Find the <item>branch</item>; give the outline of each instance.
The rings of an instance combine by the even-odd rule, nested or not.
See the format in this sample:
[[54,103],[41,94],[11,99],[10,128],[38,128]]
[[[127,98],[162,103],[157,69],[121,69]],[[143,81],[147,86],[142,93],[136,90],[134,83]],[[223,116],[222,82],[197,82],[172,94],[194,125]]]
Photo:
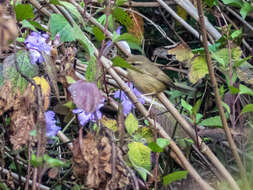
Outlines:
[[[214,70],[212,66],[212,63],[210,54],[208,49],[207,38],[207,32],[205,26],[204,18],[204,14],[202,6],[202,2],[201,0],[197,0],[197,3],[200,20],[200,24],[203,37],[203,44],[205,51],[206,60],[207,60],[208,69],[214,92],[216,101],[219,111],[219,112],[222,122],[226,135],[230,145],[237,164],[240,170],[240,174],[243,180],[245,185],[248,190],[250,189],[249,184],[247,180],[246,173],[246,171],[242,163],[238,153],[237,148],[233,140],[227,121],[225,115],[220,96],[217,82],[215,77]],[[232,184],[231,185],[233,188]]]

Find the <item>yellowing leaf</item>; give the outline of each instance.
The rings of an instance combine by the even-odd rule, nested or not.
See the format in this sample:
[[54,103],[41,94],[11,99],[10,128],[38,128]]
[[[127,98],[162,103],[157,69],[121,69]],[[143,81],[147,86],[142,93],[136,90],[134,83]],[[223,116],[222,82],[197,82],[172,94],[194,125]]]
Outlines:
[[50,94],[50,86],[45,78],[36,76],[36,77],[33,78],[33,79],[38,86],[39,84],[42,90],[42,95],[43,95],[45,96]]
[[[44,110],[48,110],[47,109],[49,106],[50,100],[49,98],[51,90],[50,86],[45,78],[36,76],[36,77],[33,78],[33,79],[37,85],[39,85],[41,87],[42,95],[44,99]],[[31,88],[34,89],[34,88],[35,87]]]
[[204,56],[199,56],[195,58],[192,62],[190,67],[189,78],[189,79],[191,83],[195,83],[197,82],[207,74],[208,74],[208,68],[206,62],[206,60]]
[[148,171],[152,170],[151,169],[151,149],[143,144],[139,142],[133,142],[128,145],[129,150],[128,153],[128,155],[129,159],[134,166],[140,174],[144,179],[145,181],[146,179],[146,175],[144,174],[148,174],[144,171],[140,169],[143,168]]
[[[228,48],[224,48],[219,50],[218,51],[214,52],[211,54],[213,59],[214,59],[222,66],[224,70],[229,70],[229,66],[228,68],[230,62],[229,53],[229,52]],[[233,63],[238,62],[240,60],[241,60],[242,51],[240,47],[236,46],[238,47],[234,47],[231,49],[232,61]]]
[[177,60],[181,62],[189,63],[193,57],[195,55],[191,52],[193,51],[185,44],[181,43],[179,44],[175,47],[174,48],[170,48],[167,53],[170,55],[175,55]]
[[138,136],[143,139],[145,139],[147,143],[154,142],[155,140],[153,132],[150,127],[141,127],[140,129],[139,127],[134,136],[136,137]]
[[103,125],[104,125],[108,128],[112,130],[114,132],[116,132],[118,130],[117,121],[113,119],[110,119],[106,117],[103,117],[101,121]]
[[125,121],[125,124],[127,132],[132,136],[134,133],[138,128],[138,122],[132,113],[130,113],[127,117]]

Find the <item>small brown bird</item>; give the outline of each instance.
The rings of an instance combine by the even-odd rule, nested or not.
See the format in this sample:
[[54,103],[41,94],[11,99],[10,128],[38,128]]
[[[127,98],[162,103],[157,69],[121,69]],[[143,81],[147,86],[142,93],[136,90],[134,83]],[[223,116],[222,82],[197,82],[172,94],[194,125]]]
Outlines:
[[151,61],[144,56],[140,55],[134,55],[130,57],[127,60],[130,64],[138,70],[138,71],[130,69],[128,69],[128,76],[129,80],[133,82],[136,87],[141,91],[146,94],[156,94],[161,92],[167,89],[168,88],[173,88],[177,90],[185,91],[189,91],[189,89],[185,89],[184,87],[180,87],[174,84],[172,80],[158,67],[151,62]]

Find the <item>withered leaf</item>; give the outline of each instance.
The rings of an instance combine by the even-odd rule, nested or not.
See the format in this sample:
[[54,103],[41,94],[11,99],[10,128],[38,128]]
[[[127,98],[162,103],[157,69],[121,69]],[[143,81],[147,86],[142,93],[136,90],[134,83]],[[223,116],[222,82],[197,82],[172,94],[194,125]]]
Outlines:
[[70,85],[68,89],[72,97],[75,104],[76,104],[77,108],[83,109],[86,112],[91,113],[95,111],[98,106],[101,102],[103,98],[103,97],[96,84],[89,82],[87,82],[83,80],[80,80],[74,83],[75,84]]
[[18,35],[18,31],[17,26],[15,21],[12,17],[4,15],[0,17],[0,50],[2,49],[6,49],[10,40],[14,40],[17,36]]

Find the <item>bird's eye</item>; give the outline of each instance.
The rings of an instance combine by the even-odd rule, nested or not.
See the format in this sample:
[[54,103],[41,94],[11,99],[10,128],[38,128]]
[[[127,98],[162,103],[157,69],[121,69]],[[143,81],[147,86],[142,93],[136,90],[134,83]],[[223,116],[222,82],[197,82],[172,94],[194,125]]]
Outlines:
[[141,65],[141,63],[139,62],[132,62],[132,65],[135,66]]

